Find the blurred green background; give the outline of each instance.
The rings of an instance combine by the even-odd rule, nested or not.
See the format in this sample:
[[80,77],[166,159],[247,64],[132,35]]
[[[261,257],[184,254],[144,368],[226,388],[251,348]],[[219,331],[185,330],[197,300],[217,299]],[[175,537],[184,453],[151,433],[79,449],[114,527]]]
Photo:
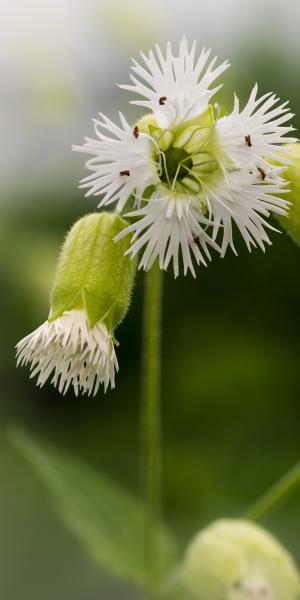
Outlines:
[[[22,337],[36,327],[47,317],[49,287],[62,237],[76,218],[96,208],[95,198],[84,199],[76,184],[83,175],[84,156],[72,154],[69,147],[93,132],[91,119],[100,109],[114,119],[119,108],[135,120],[136,110],[126,104],[130,97],[115,86],[115,82],[127,83],[130,58],[157,41],[163,45],[169,38],[175,45],[183,34],[215,50],[221,59],[230,58],[233,66],[225,75],[221,100],[231,109],[234,89],[244,101],[256,80],[262,92],[273,90],[284,99],[289,99],[294,113],[300,105],[299,58],[300,47],[299,28],[300,8],[299,0],[253,0],[247,3],[236,0],[216,0],[212,3],[190,0],[177,5],[171,0],[63,0],[2,0],[0,28],[3,51],[0,57],[2,150],[0,245],[1,301],[0,508],[0,600],[58,600],[135,599],[134,591],[106,576],[87,558],[79,544],[63,529],[51,506],[46,490],[6,439],[7,428],[18,425],[75,454],[138,493],[140,480],[139,425],[139,396],[143,275],[138,276],[131,310],[118,331],[120,371],[115,392],[93,398],[60,396],[48,385],[40,391],[24,369],[15,370],[14,345]],[[238,259],[229,253],[223,261],[216,257],[208,269],[199,269],[197,280],[187,276],[174,281],[171,271],[165,277],[163,337],[163,453],[165,518],[184,546],[196,530],[218,516],[238,516],[277,478],[300,458],[299,427],[300,284],[299,280],[300,252],[286,234],[271,234],[274,245],[264,254],[257,250],[250,255],[240,243]],[[263,522],[292,550],[300,563],[300,491]]]

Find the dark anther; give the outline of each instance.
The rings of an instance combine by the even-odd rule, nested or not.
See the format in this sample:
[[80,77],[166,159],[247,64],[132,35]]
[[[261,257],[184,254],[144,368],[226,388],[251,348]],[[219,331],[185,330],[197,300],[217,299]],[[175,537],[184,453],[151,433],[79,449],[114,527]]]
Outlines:
[[248,147],[252,147],[252,146],[251,136],[250,135],[246,135],[245,137],[245,141],[248,146]]
[[139,127],[136,125],[133,129],[133,134],[136,139],[139,137]]
[[162,96],[161,98],[160,96],[159,103],[161,105],[165,105],[165,103],[167,99],[167,98],[166,96]]
[[193,233],[192,232],[193,241],[198,245],[200,244],[200,240],[199,236]]
[[266,173],[263,168],[259,167],[257,167],[258,170],[261,176],[262,180],[265,180],[266,176]]
[[123,170],[125,171],[121,171],[120,174],[122,176],[130,176],[130,171],[128,170]]

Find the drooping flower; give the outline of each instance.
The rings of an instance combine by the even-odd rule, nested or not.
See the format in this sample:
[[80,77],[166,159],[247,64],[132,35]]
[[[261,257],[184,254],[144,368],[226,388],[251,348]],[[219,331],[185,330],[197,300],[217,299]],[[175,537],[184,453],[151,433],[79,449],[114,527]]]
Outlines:
[[[249,250],[255,245],[263,249],[271,243],[267,232],[274,229],[268,221],[271,214],[286,215],[290,203],[284,198],[288,188],[283,174],[289,163],[288,149],[284,145],[297,140],[289,135],[293,129],[288,123],[293,116],[285,103],[281,104],[274,94],[268,93],[259,98],[255,84],[245,108],[241,111],[236,96],[232,114],[219,116],[219,111],[209,103],[220,86],[211,87],[213,83],[230,65],[226,62],[215,68],[216,58],[209,62],[209,51],[203,50],[197,57],[195,41],[190,50],[187,41],[184,37],[180,44],[178,55],[174,54],[169,43],[165,56],[156,45],[156,53],[142,54],[143,66],[134,61],[132,83],[121,87],[139,94],[145,99],[132,102],[150,110],[131,128],[122,116],[123,131],[105,117],[96,125],[99,141],[88,140],[84,146],[74,148],[94,155],[86,166],[94,172],[82,182],[89,190],[88,194],[103,194],[100,204],[117,202],[117,210],[124,211],[133,222],[116,238],[117,242],[125,235],[132,234],[130,252],[132,256],[143,250],[139,266],[147,271],[157,258],[161,268],[166,270],[173,261],[174,275],[178,275],[181,255],[185,274],[188,270],[195,276],[194,264],[205,264],[210,257],[210,246],[224,256],[229,245],[235,253],[234,229],[239,230]],[[108,129],[118,140],[106,137],[99,131],[99,127]]]
[[223,519],[213,523],[197,534],[188,547],[186,553],[182,569],[182,577],[187,590],[191,593],[193,600],[249,600],[297,600],[300,592],[300,576],[296,565],[291,555],[271,534],[261,527],[248,521]]
[[128,249],[126,238],[116,245],[112,239],[126,227],[126,222],[116,213],[102,213],[85,216],[75,224],[68,235],[62,249],[51,295],[51,308],[48,320],[17,344],[17,364],[25,365],[30,363],[31,377],[37,376],[37,385],[43,386],[48,379],[63,394],[72,386],[75,394],[81,393],[96,394],[101,383],[106,391],[109,384],[113,389],[115,382],[115,371],[119,370],[116,356],[114,331],[128,309],[134,277],[135,265],[125,254]]
[[17,345],[17,365],[25,365],[30,363],[31,377],[37,376],[37,385],[42,387],[49,378],[60,393],[66,393],[71,384],[76,395],[80,393],[96,394],[102,382],[106,391],[109,384],[113,388],[115,384],[115,373],[118,369],[118,364],[114,347],[114,342],[112,334],[102,320],[91,328],[89,326],[87,316],[84,310],[72,310],[67,312],[53,321],[47,321],[23,339]]

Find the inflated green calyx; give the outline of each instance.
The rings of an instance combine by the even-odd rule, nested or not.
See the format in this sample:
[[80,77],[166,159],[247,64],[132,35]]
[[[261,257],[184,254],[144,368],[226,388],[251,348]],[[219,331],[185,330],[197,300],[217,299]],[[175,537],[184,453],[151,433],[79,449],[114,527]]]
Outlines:
[[59,259],[51,295],[51,309],[49,319],[54,320],[68,310],[82,309],[86,312],[90,327],[94,326],[98,321],[103,320],[109,329],[113,330],[122,319],[128,308],[135,275],[135,263],[128,257],[124,255],[129,246],[130,239],[126,236],[116,243],[113,238],[128,225],[117,213],[102,212],[88,215],[77,221],[70,231],[63,245]]
[[296,143],[285,146],[290,152],[289,160],[290,159],[291,163],[283,174],[284,178],[288,181],[288,187],[291,191],[284,197],[291,203],[287,216],[278,215],[277,217],[281,224],[298,245],[300,245],[300,143]]

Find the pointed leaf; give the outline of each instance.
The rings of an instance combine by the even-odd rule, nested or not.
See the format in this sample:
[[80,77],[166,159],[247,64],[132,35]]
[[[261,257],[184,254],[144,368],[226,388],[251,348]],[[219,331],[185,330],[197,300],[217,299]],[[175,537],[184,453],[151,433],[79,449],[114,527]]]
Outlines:
[[[28,436],[23,432],[18,431],[11,434],[9,438],[31,465],[52,494],[55,507],[68,528],[84,545],[90,554],[100,565],[113,574],[143,586],[147,580],[143,549],[144,513],[142,503],[121,486],[91,468],[82,462]],[[163,575],[172,564],[175,556],[173,539],[162,525],[157,532],[157,547],[156,551],[159,574]]]

